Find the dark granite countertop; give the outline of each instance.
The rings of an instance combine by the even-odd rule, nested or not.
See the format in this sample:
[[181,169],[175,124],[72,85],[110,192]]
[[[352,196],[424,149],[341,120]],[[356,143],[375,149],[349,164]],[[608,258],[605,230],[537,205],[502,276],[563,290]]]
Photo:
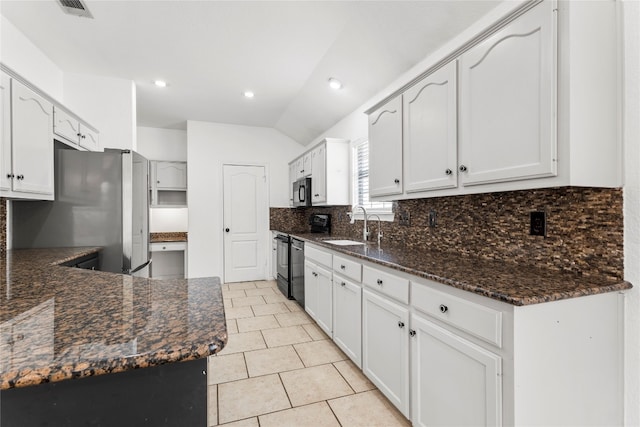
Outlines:
[[454,254],[435,251],[421,251],[408,247],[395,247],[382,245],[380,250],[375,242],[365,245],[339,246],[323,242],[329,239],[340,239],[340,237],[320,234],[290,233],[291,235],[334,251],[369,261],[384,266],[514,305],[519,306],[629,289],[633,286],[628,282],[605,277],[586,277],[570,273],[539,268],[523,267],[516,264],[466,257]]
[[188,232],[151,232],[150,235],[150,243],[163,242],[186,242],[188,239]]
[[219,278],[159,280],[139,278],[119,274],[66,267],[57,265],[101,250],[99,248],[11,249],[0,262],[0,390],[62,380],[116,372],[202,358],[221,350],[227,341],[226,324]]

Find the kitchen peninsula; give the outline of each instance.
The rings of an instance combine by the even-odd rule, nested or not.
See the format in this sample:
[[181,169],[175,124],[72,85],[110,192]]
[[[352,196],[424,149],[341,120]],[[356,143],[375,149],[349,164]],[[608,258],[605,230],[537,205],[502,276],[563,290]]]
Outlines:
[[219,278],[160,280],[138,278],[125,275],[65,267],[61,264],[98,252],[101,248],[57,248],[53,249],[25,249],[9,251],[0,261],[0,334],[0,396],[2,425],[176,425],[185,422],[189,425],[206,425],[206,357],[221,350],[228,339]]

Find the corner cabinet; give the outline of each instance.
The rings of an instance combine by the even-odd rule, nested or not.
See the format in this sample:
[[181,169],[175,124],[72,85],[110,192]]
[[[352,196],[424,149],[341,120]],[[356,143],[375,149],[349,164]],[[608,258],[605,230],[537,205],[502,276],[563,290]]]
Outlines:
[[549,1],[534,8],[462,55],[460,59],[460,170],[463,186],[550,176],[555,176],[557,163],[555,116],[555,15],[551,10],[551,6]]
[[[53,200],[54,196],[53,110],[53,105],[41,96],[16,80],[3,75],[2,80],[2,104],[3,126],[2,145],[3,163],[2,187],[2,196],[7,197],[46,200]],[[10,103],[7,103],[7,91],[5,86],[10,83]],[[9,133],[4,122],[11,116]],[[10,107],[10,116],[6,112]]]
[[62,141],[77,149],[92,151],[101,151],[101,147],[99,141],[99,133],[70,114],[60,107],[54,106],[54,133],[57,137],[62,138]]
[[402,179],[402,161],[403,157],[402,142],[402,96],[398,96],[376,110],[370,114],[368,127],[369,131],[369,193],[371,197],[395,195],[403,193]]

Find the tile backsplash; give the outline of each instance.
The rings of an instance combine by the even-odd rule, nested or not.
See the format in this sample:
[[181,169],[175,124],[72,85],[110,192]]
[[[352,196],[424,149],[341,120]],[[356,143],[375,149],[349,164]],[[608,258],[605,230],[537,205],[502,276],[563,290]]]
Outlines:
[[[589,276],[604,276],[623,279],[623,198],[621,189],[564,187],[556,188],[397,201],[395,221],[382,223],[383,236],[382,245],[402,246],[408,249],[431,250],[450,252],[466,257],[474,257],[573,272]],[[271,230],[305,233],[309,230],[307,223],[310,213],[332,213],[332,234],[359,240],[362,235],[362,221],[350,225],[347,213],[351,210],[347,205],[328,208],[271,208],[270,213]],[[530,211],[546,211],[547,236],[530,236]],[[370,221],[370,241],[375,242],[377,230],[377,220]],[[410,226],[399,225],[399,213],[410,214]],[[429,226],[429,211],[436,213],[436,227]]]
[[6,238],[7,240],[6,233],[6,199],[0,197],[0,253],[5,253],[7,246]]

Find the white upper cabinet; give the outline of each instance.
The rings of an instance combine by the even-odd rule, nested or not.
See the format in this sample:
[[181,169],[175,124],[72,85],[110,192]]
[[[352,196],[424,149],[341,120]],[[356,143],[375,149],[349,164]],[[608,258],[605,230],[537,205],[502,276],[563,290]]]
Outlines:
[[402,96],[398,96],[380,107],[369,115],[369,172],[369,193],[371,197],[403,194],[402,179]]
[[21,194],[22,197],[44,199],[53,199],[54,187],[53,132],[53,105],[42,97],[13,78],[11,84],[12,140],[12,191]]
[[322,144],[311,151],[310,155],[311,159],[311,169],[313,170],[312,181],[312,204],[322,203],[326,202],[326,183],[327,179],[326,160],[326,144]]
[[403,138],[404,160],[404,188],[407,193],[444,188],[455,188],[457,184],[457,124],[456,81],[456,61],[453,61],[424,79],[403,94]]
[[90,151],[100,151],[99,139],[99,135],[97,131],[93,130],[76,118],[58,106],[54,106],[54,134],[58,137],[62,138],[62,141],[76,148],[80,147]]
[[301,157],[293,161],[295,162],[296,174],[296,180],[303,178],[305,176],[304,171],[304,159],[305,158]]
[[313,172],[311,152],[307,152],[302,158],[302,176],[305,177],[311,176]]
[[187,162],[169,161],[156,161],[155,174],[156,187],[159,189],[174,190],[187,190]]
[[11,116],[10,112],[11,107],[10,88],[10,77],[4,73],[0,72],[0,149],[0,191],[10,191],[12,181],[10,177],[11,173]]
[[460,162],[459,169],[463,185],[470,185],[551,176],[556,175],[556,159],[555,104],[554,15],[542,4],[528,12],[462,55],[460,59]]

